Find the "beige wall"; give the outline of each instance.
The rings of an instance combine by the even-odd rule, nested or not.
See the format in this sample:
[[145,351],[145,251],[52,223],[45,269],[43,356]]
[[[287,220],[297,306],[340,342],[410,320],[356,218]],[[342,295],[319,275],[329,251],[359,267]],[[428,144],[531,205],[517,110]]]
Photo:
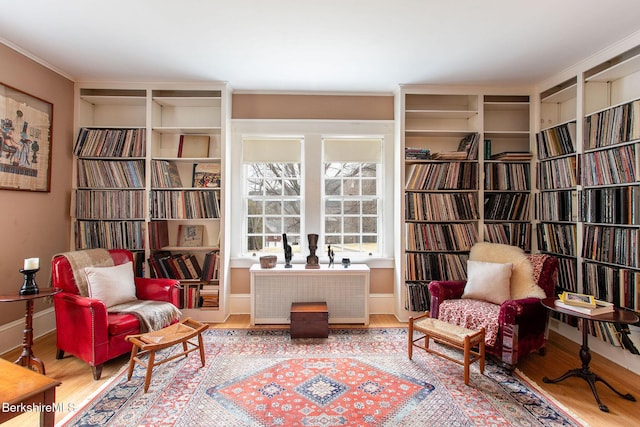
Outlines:
[[[50,258],[56,253],[67,250],[70,246],[69,238],[70,216],[70,197],[72,161],[73,121],[73,82],[20,54],[4,45],[0,44],[0,83],[10,86],[47,101],[53,104],[53,122],[51,176],[51,193],[22,191],[0,190],[0,278],[0,294],[4,295],[17,293],[23,282],[23,277],[18,270],[23,267],[24,258],[39,257],[41,268],[35,279],[39,287],[48,287],[50,271]],[[25,313],[25,303],[0,303],[0,325],[23,318]],[[36,312],[51,305],[39,299],[36,304]]]

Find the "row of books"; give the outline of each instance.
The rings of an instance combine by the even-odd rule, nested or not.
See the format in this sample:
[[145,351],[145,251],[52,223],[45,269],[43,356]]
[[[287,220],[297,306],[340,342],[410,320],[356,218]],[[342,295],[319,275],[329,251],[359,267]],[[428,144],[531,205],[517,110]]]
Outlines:
[[572,292],[578,292],[577,273],[577,259],[572,257],[568,257],[556,256],[558,260],[559,264],[558,271],[558,279],[557,286],[562,289]]
[[581,183],[586,186],[632,183],[636,182],[639,176],[636,167],[637,158],[638,154],[634,145],[626,145],[616,148],[586,153],[582,156]]
[[524,191],[530,190],[530,167],[529,163],[491,163],[485,165],[485,189],[490,190],[501,190]]
[[155,190],[151,192],[150,202],[151,216],[155,219],[179,219],[220,218],[220,203],[219,199],[220,195],[218,191],[198,190],[172,191],[174,190]]
[[529,252],[531,249],[531,223],[484,223],[484,232],[485,240],[495,243],[505,244],[522,248],[524,251]]
[[[617,323],[606,322],[588,321],[586,325],[588,333],[614,346],[625,348],[633,354],[640,354],[637,348],[633,342],[629,337],[630,333],[628,326]],[[581,324],[577,324],[579,329],[582,327]]]
[[144,221],[88,221],[80,220],[75,222],[75,245],[77,249],[104,248],[123,248],[131,250],[144,250]]
[[478,194],[472,193],[415,193],[409,192],[405,194],[405,212],[407,220],[434,221],[441,221],[476,220],[478,217],[478,211],[476,199]]
[[596,148],[625,142],[640,139],[640,100],[637,100],[602,111],[593,114],[585,118],[585,146],[588,148]]
[[144,160],[108,161],[101,161],[81,159],[77,161],[77,179],[78,187],[107,188],[144,188],[145,184],[145,173]]
[[592,225],[586,225],[584,229],[584,234],[582,256],[586,259],[635,268],[640,268],[640,264],[638,246],[640,245],[639,236],[639,230],[636,228],[627,228]]
[[179,253],[175,254],[169,251],[159,251],[151,254],[148,261],[151,277],[179,279],[187,280],[200,279],[202,275],[202,269],[198,260],[194,254],[183,254]]
[[411,164],[406,172],[405,187],[408,190],[431,190],[462,189],[478,189],[478,167],[477,163],[454,162],[449,162],[439,163],[435,162],[429,163]]
[[420,253],[406,252],[406,262],[405,281],[412,281],[451,280],[464,280],[466,277],[466,265],[468,258],[468,254],[464,253],[459,254],[451,253]]
[[581,192],[582,208],[582,220],[586,222],[631,225],[640,225],[640,187],[636,186],[611,187],[601,188],[590,188],[586,189]]
[[537,227],[537,232],[539,249],[544,252],[548,252],[570,256],[576,256],[576,249],[577,245],[576,234],[576,226],[571,224],[540,223]]
[[145,192],[142,190],[81,190],[76,190],[75,217],[82,219],[101,219],[105,220],[126,219],[141,219],[145,217]]
[[530,193],[490,193],[485,195],[484,208],[484,218],[490,220],[504,220],[525,221],[530,219]]
[[576,121],[563,124],[544,130],[536,134],[537,147],[539,159],[543,159],[575,153],[576,129]]
[[411,281],[405,283],[405,309],[414,312],[422,312],[430,310],[430,295],[428,289],[428,283],[424,282],[415,282]]
[[612,302],[614,305],[630,309],[636,311],[640,311],[640,271],[615,268],[605,265],[593,263],[583,263],[583,274],[584,292],[594,295],[599,299]]
[[535,196],[538,198],[537,209],[537,217],[542,221],[573,221],[577,220],[578,205],[577,200],[578,191],[567,190],[562,191],[549,191],[540,193]]
[[539,189],[554,189],[571,188],[576,187],[577,183],[576,170],[576,159],[575,155],[570,157],[564,157],[541,162],[538,163],[538,170],[537,181]]
[[145,157],[146,133],[146,128],[119,129],[81,128],[76,139],[74,146],[74,154],[81,157]]
[[461,251],[468,251],[478,240],[476,224],[470,223],[430,224],[419,223],[406,223],[406,230],[407,250],[414,251],[444,251],[448,250]]
[[[151,164],[151,171],[152,187],[157,188],[183,188],[183,183],[177,166],[174,162],[166,160],[153,160]],[[191,187],[196,188],[220,188],[221,180],[220,167],[219,163],[214,162],[212,163],[197,163],[193,164]]]
[[219,268],[220,258],[217,250],[207,252],[204,256],[204,261],[201,265],[197,256],[191,253],[173,253],[165,250],[152,253],[147,261],[150,269],[151,277],[164,278],[169,278],[181,280],[199,280],[208,282],[218,280],[219,278]]

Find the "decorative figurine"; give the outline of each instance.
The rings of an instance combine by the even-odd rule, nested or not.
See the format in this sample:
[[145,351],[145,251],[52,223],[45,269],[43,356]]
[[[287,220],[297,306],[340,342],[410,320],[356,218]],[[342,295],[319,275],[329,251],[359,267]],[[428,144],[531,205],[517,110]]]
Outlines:
[[285,261],[285,268],[292,268],[291,262],[292,256],[292,249],[291,245],[288,244],[286,233],[283,233],[282,236],[283,240],[283,244]]
[[305,266],[306,269],[316,269],[320,268],[318,257],[314,254],[317,249],[318,234],[308,234],[308,239],[309,245],[310,255],[307,256],[307,262]]
[[331,268],[334,266],[334,251],[331,249],[331,245],[328,245],[328,251],[329,263],[328,267]]
[[342,258],[342,264],[344,268],[348,268],[350,266],[351,262],[350,263],[350,258]]

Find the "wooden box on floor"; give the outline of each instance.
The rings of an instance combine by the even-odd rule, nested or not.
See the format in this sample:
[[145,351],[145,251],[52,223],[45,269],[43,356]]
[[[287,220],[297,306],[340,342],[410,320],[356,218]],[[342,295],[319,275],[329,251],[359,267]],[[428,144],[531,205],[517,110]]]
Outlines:
[[291,322],[290,327],[291,338],[328,338],[328,310],[326,302],[301,302],[299,303],[292,303],[290,315]]

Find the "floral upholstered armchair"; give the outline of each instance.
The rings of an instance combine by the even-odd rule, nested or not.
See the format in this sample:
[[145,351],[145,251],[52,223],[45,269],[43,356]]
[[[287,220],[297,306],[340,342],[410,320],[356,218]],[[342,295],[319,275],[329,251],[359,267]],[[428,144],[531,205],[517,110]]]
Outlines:
[[52,287],[63,290],[53,296],[56,319],[57,347],[56,359],[61,359],[67,352],[89,363],[92,368],[94,379],[99,380],[104,362],[131,351],[132,344],[124,337],[161,328],[177,321],[180,315],[178,308],[180,299],[179,281],[171,279],[155,279],[134,277],[133,256],[130,251],[119,249],[92,249],[55,255],[52,261]]
[[486,333],[485,337],[486,353],[497,357],[508,369],[513,369],[520,359],[537,350],[544,354],[548,331],[548,313],[539,300],[554,295],[558,268],[558,259],[545,254],[526,255],[519,247],[485,242],[481,242],[474,245],[470,253],[466,281],[433,281],[428,285],[431,296],[430,313],[431,317],[472,329],[485,328]]

